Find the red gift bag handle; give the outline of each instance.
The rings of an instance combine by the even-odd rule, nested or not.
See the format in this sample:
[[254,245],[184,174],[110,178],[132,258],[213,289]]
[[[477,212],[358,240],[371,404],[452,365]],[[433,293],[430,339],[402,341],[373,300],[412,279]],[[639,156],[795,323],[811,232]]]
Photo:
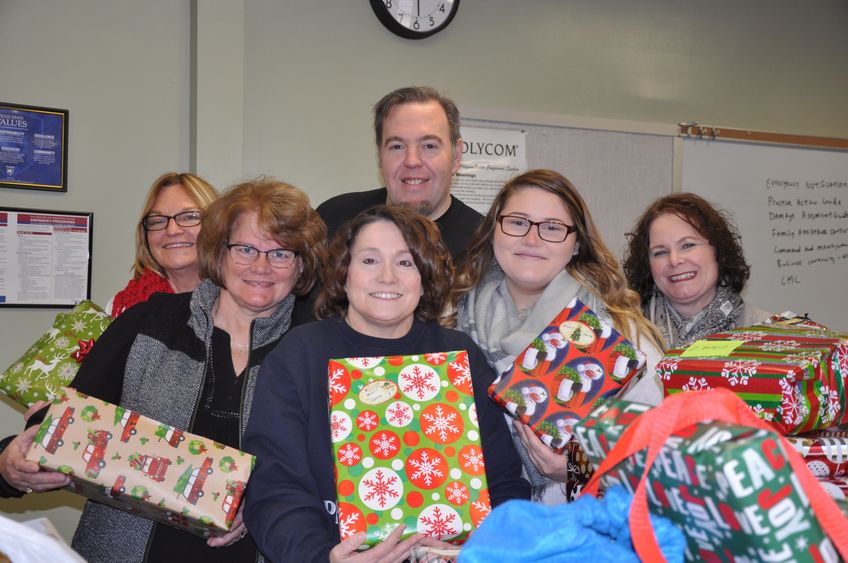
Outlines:
[[769,431],[778,437],[788,458],[791,467],[810,502],[811,507],[820,524],[843,558],[848,561],[848,526],[845,517],[834,501],[819,484],[800,455],[783,436],[776,433],[774,428],[754,414],[748,405],[729,389],[715,389],[711,390],[683,392],[667,397],[661,405],[644,413],[628,426],[615,446],[603,461],[583,491],[588,494],[597,495],[601,477],[627,458],[646,447],[648,448],[644,471],[636,489],[629,518],[631,536],[637,553],[643,561],[665,561],[656,541],[648,510],[646,480],[653,463],[667,439],[676,431],[703,421],[721,421]]

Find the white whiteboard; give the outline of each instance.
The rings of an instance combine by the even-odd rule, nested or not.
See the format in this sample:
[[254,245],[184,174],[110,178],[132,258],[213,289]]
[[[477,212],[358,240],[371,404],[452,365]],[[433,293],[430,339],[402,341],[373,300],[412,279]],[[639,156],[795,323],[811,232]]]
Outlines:
[[529,168],[548,168],[559,172],[571,181],[585,200],[597,227],[609,249],[621,259],[626,243],[625,234],[632,229],[638,216],[655,199],[671,192],[673,188],[674,139],[673,135],[605,130],[464,118],[462,124],[480,127],[519,129],[527,133],[527,163]]
[[746,256],[751,266],[751,277],[745,291],[745,299],[755,306],[775,313],[787,310],[809,314],[811,318],[841,332],[848,332],[848,152],[738,142],[691,139],[683,139],[681,188],[698,194],[731,213],[739,228]]

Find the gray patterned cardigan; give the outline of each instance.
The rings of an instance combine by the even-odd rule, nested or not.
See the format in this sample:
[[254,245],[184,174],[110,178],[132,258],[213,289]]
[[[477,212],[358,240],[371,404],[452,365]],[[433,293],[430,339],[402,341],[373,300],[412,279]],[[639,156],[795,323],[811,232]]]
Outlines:
[[[212,308],[221,290],[209,281],[203,281],[193,293],[174,295],[157,294],[130,309],[118,318],[101,337],[86,359],[71,386],[90,395],[118,404],[179,428],[191,428],[202,392],[213,329]],[[144,561],[154,524],[151,520],[89,501],[85,507],[71,546],[90,562],[125,562]],[[289,295],[270,317],[254,319],[251,328],[250,356],[241,401],[241,433],[246,428],[260,365],[266,354],[271,351],[289,327],[294,295]]]

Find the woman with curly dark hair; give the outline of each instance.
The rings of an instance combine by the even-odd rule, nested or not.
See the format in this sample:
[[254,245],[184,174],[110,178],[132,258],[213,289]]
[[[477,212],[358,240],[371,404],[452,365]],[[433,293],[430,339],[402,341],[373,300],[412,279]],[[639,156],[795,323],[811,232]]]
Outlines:
[[659,327],[668,347],[685,346],[709,334],[756,323],[765,319],[770,315],[745,303],[740,295],[751,270],[745,259],[739,234],[734,225],[723,214],[702,198],[692,193],[676,193],[659,198],[647,208],[628,237],[629,249],[624,262],[624,270],[630,286],[640,295],[645,315]]
[[323,273],[323,287],[316,303],[320,321],[295,327],[264,362],[244,443],[244,449],[258,456],[245,504],[245,521],[263,553],[274,561],[403,561],[416,544],[434,542],[399,526],[378,545],[357,556],[366,535],[358,533],[340,542],[328,406],[328,361],[333,358],[411,355],[467,349],[490,498],[494,506],[513,498],[529,498],[529,486],[521,477],[521,464],[497,406],[487,396],[487,387],[496,377],[480,350],[466,334],[443,327],[436,322],[448,302],[452,271],[450,254],[434,222],[404,206],[376,206],[356,216],[335,235]]

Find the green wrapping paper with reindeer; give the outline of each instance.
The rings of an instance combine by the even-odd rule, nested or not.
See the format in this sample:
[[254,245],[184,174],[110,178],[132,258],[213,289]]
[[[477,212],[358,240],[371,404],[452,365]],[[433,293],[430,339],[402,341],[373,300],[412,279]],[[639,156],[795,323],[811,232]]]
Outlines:
[[489,394],[509,415],[525,423],[548,445],[557,453],[562,453],[572,435],[574,424],[589,412],[598,399],[617,393],[646,362],[645,355],[608,324],[604,322],[587,306],[575,298],[562,310],[524,351],[516,357],[513,366],[498,377],[489,388]]
[[79,368],[80,364],[96,341],[113,319],[95,304],[87,300],[79,303],[70,311],[58,314],[51,329],[45,333],[17,360],[10,365],[0,376],[0,390],[18,403],[27,407],[40,400],[52,401],[60,388],[71,383]]
[[45,468],[68,474],[73,479],[69,489],[96,501],[202,536],[224,533],[231,527],[255,461],[252,455],[156,421],[138,413],[83,394],[69,388],[63,388],[51,405],[26,457]]

